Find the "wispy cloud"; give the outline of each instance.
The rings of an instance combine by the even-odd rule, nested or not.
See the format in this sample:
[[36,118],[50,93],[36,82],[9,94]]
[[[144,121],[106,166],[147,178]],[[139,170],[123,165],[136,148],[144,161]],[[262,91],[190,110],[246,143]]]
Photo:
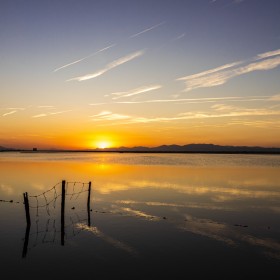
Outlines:
[[64,110],[66,111],[61,111],[53,112],[43,113],[31,116],[33,117],[31,118],[38,118],[50,116],[64,113],[72,111],[73,110]]
[[103,111],[100,113],[95,115],[89,116],[95,120],[105,120],[110,121],[119,120],[130,119],[131,117],[127,115],[113,113],[109,111]]
[[37,107],[40,108],[45,108],[50,109],[55,107],[51,105],[41,105]]
[[280,56],[276,56],[278,57],[268,59],[261,61],[253,63],[251,63],[243,67],[236,69],[236,76],[239,75],[245,74],[253,71],[262,70],[260,71],[274,69],[280,65]]
[[257,59],[261,59],[274,56],[280,55],[280,49],[276,50],[267,52],[257,55]]
[[249,126],[254,127],[267,129],[271,128],[275,129],[276,128],[280,128],[280,121],[275,121],[275,118],[271,117],[270,119],[264,121],[262,120],[253,120],[235,119],[227,123],[227,125],[238,125]]
[[74,111],[72,110],[67,110],[63,111],[53,112],[49,113],[49,115],[55,115],[64,113]]
[[5,109],[9,110],[25,110],[25,108],[19,107],[10,107]]
[[243,62],[241,61],[237,61],[239,62],[235,62],[223,65],[216,68],[205,71],[195,74],[180,78],[177,80],[185,80],[187,78],[194,79],[203,77],[214,73],[219,72],[226,69],[233,68],[233,67],[241,64]]
[[280,100],[280,96],[277,95],[273,96],[260,96],[240,97],[223,97],[203,98],[187,98],[167,99],[156,99],[152,100],[136,101],[118,101],[114,103],[121,104],[135,104],[156,103],[166,103],[191,104],[195,104],[210,103],[220,101],[240,102],[255,101],[276,101]]
[[118,59],[108,64],[102,69],[94,73],[85,75],[83,76],[76,77],[68,80],[66,81],[72,81],[74,80],[79,81],[83,81],[95,78],[104,74],[108,71],[114,68],[132,60],[143,55],[144,53],[144,51],[138,51],[133,53],[132,53]]
[[14,110],[3,114],[2,116],[4,117],[15,113],[18,111],[16,110]]
[[[176,80],[181,80],[185,82],[185,91],[190,91],[199,88],[203,88],[212,87],[224,84],[229,80],[237,76],[243,75],[255,71],[262,71],[274,69],[280,65],[280,49],[278,50],[264,53],[259,55],[252,61],[247,63],[240,61],[229,64],[224,65],[216,68],[201,72],[193,75],[189,75]],[[243,66],[240,65],[243,64]]]
[[138,95],[144,93],[158,89],[162,87],[161,85],[152,85],[148,86],[145,86],[141,87],[125,92],[119,92],[113,93],[111,94],[116,96],[111,99],[117,99],[127,97]]
[[[90,116],[93,121],[122,121],[122,124],[137,123],[141,123],[145,122],[146,123],[154,121],[156,121],[156,119],[140,117],[136,117],[127,115],[118,114],[107,111],[104,111],[100,113],[95,115]],[[123,122],[124,121],[126,122]]]
[[43,114],[39,114],[32,116],[32,118],[36,118],[45,117],[49,114],[47,114],[41,113]]
[[179,40],[185,37],[185,33],[182,33],[182,34],[174,38],[173,41],[178,40]]
[[113,44],[111,45],[110,45],[95,52],[89,55],[77,60],[64,65],[55,69],[53,72],[56,72],[62,69],[70,66],[83,61],[84,60],[96,55],[111,48],[115,46],[117,44]]
[[269,100],[274,101],[280,101],[280,94],[272,96],[269,98]]
[[88,105],[93,106],[98,106],[103,105],[108,103],[91,103]]
[[134,116],[118,114],[113,113],[108,111],[104,111],[98,114],[91,116],[93,121],[119,121],[123,124],[142,123],[168,122],[199,119],[223,118],[244,117],[258,116],[262,117],[269,116],[280,116],[280,110],[275,110],[263,108],[245,108],[233,106],[228,106],[223,104],[219,104],[213,106],[211,111],[206,111],[186,112],[180,113],[176,115],[168,117],[150,117]]
[[154,25],[151,27],[141,31],[130,36],[130,38],[134,38],[138,36],[154,29],[164,24],[165,24],[165,22],[161,22],[161,23]]
[[218,113],[201,112],[191,113],[189,112],[180,114],[179,116],[181,116],[183,120],[184,119],[196,119],[217,118],[231,117],[252,116],[275,116],[280,115],[280,111],[275,110],[263,109],[256,108],[256,109],[237,108],[231,107],[231,109],[235,108],[232,112],[232,110],[226,112],[225,113],[225,108],[220,108],[216,111],[223,111]]
[[2,117],[4,117],[17,113],[19,111],[25,110],[27,108],[17,107],[11,107],[7,108],[3,108],[3,110],[8,110],[10,111],[3,114],[2,113]]

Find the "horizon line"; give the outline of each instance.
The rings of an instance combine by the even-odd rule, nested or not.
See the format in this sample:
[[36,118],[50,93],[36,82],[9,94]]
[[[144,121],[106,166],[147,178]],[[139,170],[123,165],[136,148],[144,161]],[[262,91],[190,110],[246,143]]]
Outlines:
[[[51,152],[51,151],[56,152],[116,152],[167,152],[210,152],[214,151],[215,152],[219,149],[243,149],[245,152],[247,148],[251,151],[252,149],[271,150],[280,150],[280,146],[269,146],[249,145],[251,146],[245,145],[223,145],[211,143],[191,143],[187,144],[181,144],[183,145],[175,144],[165,144],[154,146],[139,146],[141,145],[129,147],[123,146],[114,147],[98,148],[99,147],[93,148],[40,148],[36,147],[30,148],[16,148],[0,146],[0,152],[11,151],[23,151],[42,152],[46,151]],[[180,149],[189,147],[192,146],[197,149],[193,151],[189,150],[183,151],[185,150],[159,150],[165,148],[167,149],[174,148]],[[211,148],[215,149],[211,151],[208,150]],[[202,150],[197,150],[199,148]]]

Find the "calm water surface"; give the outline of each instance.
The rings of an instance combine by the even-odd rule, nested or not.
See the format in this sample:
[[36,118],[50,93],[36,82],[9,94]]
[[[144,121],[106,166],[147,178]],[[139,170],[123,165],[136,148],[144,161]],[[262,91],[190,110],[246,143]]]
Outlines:
[[[280,155],[154,154],[96,153],[6,153],[0,155],[0,251],[1,274],[12,278],[21,277],[32,279],[77,279],[77,277],[89,277],[93,279],[177,279],[208,277],[223,279],[259,276],[263,279],[270,279],[274,273],[280,273]],[[23,200],[23,192],[28,192],[30,205],[31,227],[27,228]],[[62,180],[66,180],[66,189],[64,223],[64,231],[61,226],[61,192]],[[88,182],[91,182],[90,208],[87,208],[88,190]]]

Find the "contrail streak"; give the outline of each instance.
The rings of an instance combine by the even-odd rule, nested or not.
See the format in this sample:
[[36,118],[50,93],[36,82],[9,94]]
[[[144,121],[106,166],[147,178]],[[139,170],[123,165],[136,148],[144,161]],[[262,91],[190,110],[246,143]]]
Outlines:
[[162,22],[160,23],[155,25],[140,32],[132,35],[131,34],[130,38],[133,38],[138,36],[142,34],[152,30],[164,24],[166,22]]
[[86,59],[96,55],[99,53],[111,48],[115,46],[117,44],[114,44],[110,45],[95,52],[87,56],[73,62],[67,64],[55,69],[53,72],[56,72],[62,69],[70,66],[80,62]]

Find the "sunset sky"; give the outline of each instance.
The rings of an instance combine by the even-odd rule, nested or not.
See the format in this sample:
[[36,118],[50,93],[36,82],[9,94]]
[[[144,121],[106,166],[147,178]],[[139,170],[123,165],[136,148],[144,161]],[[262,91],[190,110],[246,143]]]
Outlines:
[[155,146],[165,144],[213,143],[223,145],[238,145],[280,147],[280,0],[274,0],[23,0],[0,0],[0,146],[19,148],[71,148],[76,149],[127,146]]

